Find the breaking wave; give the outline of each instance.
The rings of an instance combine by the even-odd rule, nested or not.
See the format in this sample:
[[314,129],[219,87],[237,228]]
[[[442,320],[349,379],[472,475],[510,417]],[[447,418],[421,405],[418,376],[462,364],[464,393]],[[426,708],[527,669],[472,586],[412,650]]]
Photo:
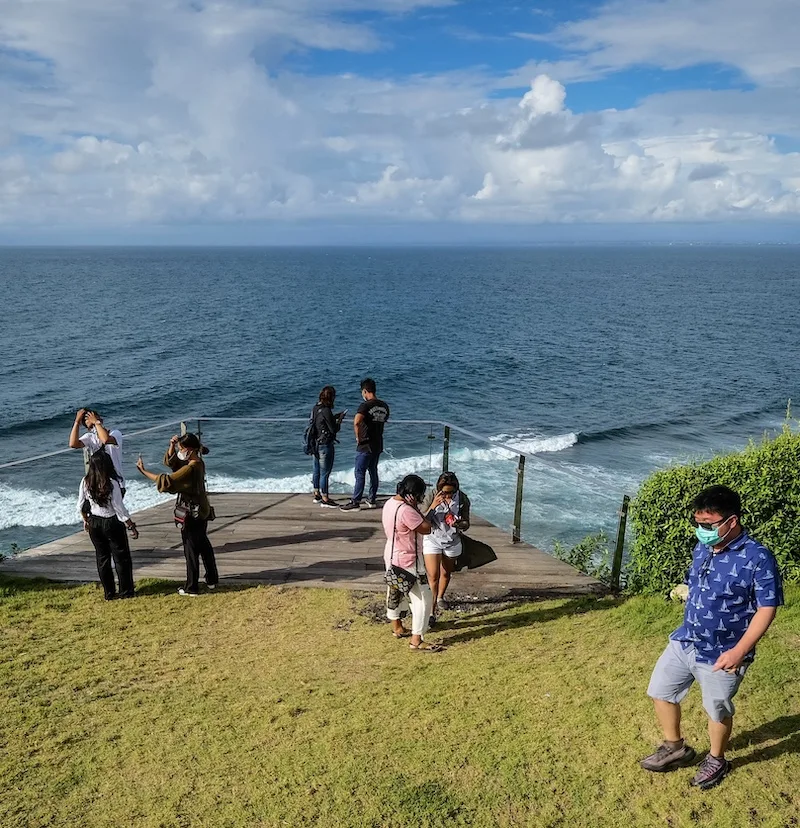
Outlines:
[[[0,531],[16,527],[42,527],[76,525],[80,522],[77,510],[77,480],[74,494],[45,489],[15,487],[7,482],[0,482]],[[516,458],[515,454],[500,447],[488,446],[484,448],[454,448],[450,453],[450,468],[466,472],[479,471],[486,489],[490,491],[502,482],[509,480],[510,461]],[[242,477],[212,471],[207,478],[210,492],[311,492],[310,469],[304,469],[302,473],[277,477]],[[397,457],[388,452],[381,459],[380,474],[383,481],[395,481],[408,474],[417,473],[430,480],[438,473],[442,463],[441,451],[428,455]],[[579,435],[571,433],[549,437],[528,433],[516,435],[498,435],[490,440],[529,454],[558,452],[577,444]],[[171,499],[158,493],[151,484],[129,479],[125,502],[132,513]],[[349,453],[345,459],[343,452],[331,477],[332,487],[342,492],[354,485],[354,474]]]

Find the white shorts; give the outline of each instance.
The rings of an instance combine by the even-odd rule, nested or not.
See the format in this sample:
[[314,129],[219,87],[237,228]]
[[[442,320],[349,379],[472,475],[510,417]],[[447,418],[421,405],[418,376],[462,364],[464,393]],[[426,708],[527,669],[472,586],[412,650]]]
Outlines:
[[443,554],[449,558],[456,558],[462,553],[462,543],[459,535],[456,535],[451,539],[444,541],[431,535],[425,535],[423,538],[423,555]]

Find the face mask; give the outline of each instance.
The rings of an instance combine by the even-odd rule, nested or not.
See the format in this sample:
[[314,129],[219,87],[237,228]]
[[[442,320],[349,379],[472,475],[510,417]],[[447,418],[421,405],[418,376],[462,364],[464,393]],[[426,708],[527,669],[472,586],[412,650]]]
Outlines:
[[186,461],[187,457],[188,457],[187,452],[180,448],[177,452],[177,456],[179,460],[184,461]]
[[710,530],[704,529],[701,527],[696,527],[695,532],[697,539],[703,544],[712,547],[719,545],[731,530],[726,531],[724,535],[720,536],[719,531],[720,526]]

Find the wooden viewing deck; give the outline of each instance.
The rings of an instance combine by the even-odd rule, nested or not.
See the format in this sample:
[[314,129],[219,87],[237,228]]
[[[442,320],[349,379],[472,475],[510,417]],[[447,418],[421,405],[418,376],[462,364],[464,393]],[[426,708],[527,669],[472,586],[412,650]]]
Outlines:
[[[218,519],[209,525],[209,535],[216,553],[222,586],[227,583],[258,583],[343,588],[378,592],[384,590],[382,555],[385,541],[380,519],[381,508],[344,513],[313,504],[310,494],[216,493],[211,496]],[[546,595],[571,595],[607,592],[607,586],[526,543],[511,544],[511,536],[474,514],[469,534],[493,546],[499,560],[480,569],[454,574],[449,593],[453,599],[501,598]],[[131,543],[135,579],[152,578],[184,581],[185,568],[180,535],[172,520],[172,501],[136,513],[134,518],[141,536]],[[0,563],[0,573],[73,582],[98,581],[93,547],[86,533],[80,532],[26,551]]]

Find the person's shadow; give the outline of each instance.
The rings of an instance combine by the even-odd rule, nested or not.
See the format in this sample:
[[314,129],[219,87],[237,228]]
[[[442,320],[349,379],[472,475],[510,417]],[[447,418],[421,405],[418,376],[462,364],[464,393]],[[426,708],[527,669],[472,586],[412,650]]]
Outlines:
[[785,754],[795,754],[800,753],[800,714],[780,717],[755,729],[737,734],[732,740],[730,747],[737,750],[742,750],[750,746],[755,747],[768,741],[780,740],[773,744],[759,748],[746,755],[736,759],[735,764],[738,769],[749,764],[773,759]]
[[553,621],[565,616],[575,616],[580,614],[614,608],[625,602],[623,598],[607,598],[599,600],[594,596],[581,596],[550,607],[535,606],[529,610],[520,612],[512,608],[471,613],[465,617],[439,622],[432,628],[434,632],[444,632],[446,637],[443,643],[448,646],[458,643],[464,643],[483,638],[510,629]]

